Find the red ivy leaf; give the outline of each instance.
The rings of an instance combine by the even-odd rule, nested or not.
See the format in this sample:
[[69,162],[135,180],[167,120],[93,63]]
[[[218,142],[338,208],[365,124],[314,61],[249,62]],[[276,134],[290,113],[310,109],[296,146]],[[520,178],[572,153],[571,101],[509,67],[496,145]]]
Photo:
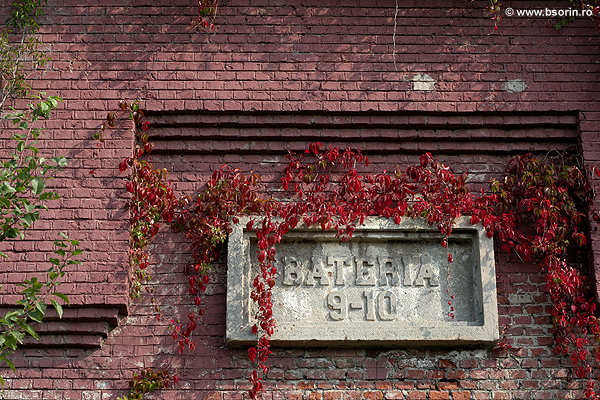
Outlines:
[[248,352],[249,358],[252,362],[256,362],[255,361],[257,355],[256,348],[252,347],[248,349]]

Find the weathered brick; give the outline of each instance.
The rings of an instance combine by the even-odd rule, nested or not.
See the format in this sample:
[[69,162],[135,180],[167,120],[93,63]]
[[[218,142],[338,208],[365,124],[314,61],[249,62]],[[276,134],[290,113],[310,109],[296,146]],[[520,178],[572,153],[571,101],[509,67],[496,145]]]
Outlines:
[[450,393],[446,391],[430,391],[429,394],[429,399],[432,400],[446,400],[450,398]]
[[409,400],[423,400],[427,399],[427,392],[423,391],[409,391],[406,398]]
[[383,392],[378,390],[379,391],[365,391],[364,394],[364,399],[376,400],[380,400],[384,398]]
[[472,398],[471,393],[467,391],[452,391],[452,399],[455,400],[468,400]]
[[323,394],[323,400],[339,400],[343,399],[343,392],[341,391],[325,391]]
[[[252,368],[245,351],[224,347],[224,277],[210,282],[196,353],[184,363],[173,353],[166,328],[143,315],[152,311],[151,303],[128,304],[126,263],[128,239],[122,177],[115,169],[121,159],[130,155],[134,131],[125,116],[119,129],[106,132],[105,148],[98,150],[89,138],[120,99],[140,99],[150,119],[163,113],[191,118],[200,113],[206,120],[186,120],[187,132],[173,128],[150,130],[158,146],[152,160],[169,170],[179,192],[198,193],[213,171],[225,163],[264,174],[263,184],[272,187],[279,183],[288,145],[302,151],[312,139],[340,145],[359,145],[372,154],[378,169],[388,169],[418,162],[418,154],[432,150],[451,163],[453,169],[469,172],[478,189],[503,172],[506,160],[515,152],[561,150],[580,143],[585,161],[600,163],[597,94],[596,33],[587,19],[578,19],[558,32],[543,30],[523,18],[503,18],[498,34],[490,35],[491,21],[479,18],[485,10],[458,4],[399,4],[397,20],[393,6],[352,1],[341,4],[296,4],[292,7],[266,0],[249,5],[231,1],[220,5],[215,34],[195,32],[189,27],[189,4],[183,0],[132,7],[111,0],[100,5],[90,0],[60,0],[57,7],[47,7],[41,25],[42,39],[52,51],[52,61],[32,84],[34,89],[65,97],[53,121],[44,122],[42,152],[68,153],[72,166],[51,183],[62,195],[36,224],[27,241],[12,243],[10,260],[42,272],[57,230],[67,230],[86,245],[85,261],[60,289],[69,293],[73,306],[95,305],[129,313],[97,350],[60,349],[61,353],[16,353],[19,375],[3,393],[6,398],[21,398],[20,388],[31,398],[93,398],[122,396],[133,372],[143,367],[169,365],[186,371],[182,384],[167,394],[184,399],[191,389],[203,396],[238,400],[249,387],[245,377]],[[543,294],[545,280],[538,267],[498,255],[497,271],[507,287],[499,299],[502,324],[511,324],[510,343],[523,349],[505,356],[455,354],[442,350],[419,356],[430,364],[403,363],[412,356],[399,356],[393,363],[340,349],[309,352],[273,349],[279,358],[267,378],[268,399],[283,399],[319,396],[325,398],[367,398],[381,392],[384,398],[433,398],[449,391],[452,399],[531,398],[581,398],[581,383],[563,386],[570,370],[552,352],[553,339],[547,294]],[[162,263],[155,277],[169,286],[157,296],[169,311],[185,316],[190,303],[180,282],[165,271],[181,271],[189,255]],[[312,111],[319,122],[347,118],[363,125],[360,129],[335,127],[328,129],[309,127]],[[8,287],[25,277],[17,271],[8,271],[2,294],[8,304],[14,304],[16,289]],[[433,92],[414,91],[412,77],[426,73],[435,80]],[[521,92],[507,93],[506,83],[520,79],[528,86]],[[95,311],[78,316],[86,322],[105,318]],[[597,261],[600,247],[594,233],[590,245]],[[174,248],[167,246],[155,252],[169,259]],[[233,117],[247,119],[243,128],[233,128]],[[515,302],[506,293],[529,297],[532,301]],[[387,118],[395,118],[388,128],[372,128]],[[88,346],[93,342],[74,334],[70,338]],[[0,16],[8,16],[9,4],[2,4]],[[280,115],[281,128],[267,119]],[[229,117],[231,121],[218,128],[219,119]],[[254,120],[271,127],[254,129]],[[390,31],[395,24],[395,52]],[[236,146],[243,140],[252,147]],[[93,387],[95,381],[108,387]]]

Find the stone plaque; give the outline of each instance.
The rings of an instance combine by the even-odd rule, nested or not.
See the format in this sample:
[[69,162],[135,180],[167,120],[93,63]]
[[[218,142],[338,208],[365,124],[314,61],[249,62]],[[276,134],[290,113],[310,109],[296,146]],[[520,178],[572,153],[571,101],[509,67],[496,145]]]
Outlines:
[[[351,240],[345,242],[335,236],[335,231],[324,231],[319,228],[301,228],[290,231],[277,246],[276,266],[278,270],[277,282],[273,290],[273,312],[277,327],[271,341],[278,345],[436,345],[493,344],[499,337],[493,245],[481,225],[473,226],[465,219],[459,220],[447,245],[454,258],[448,269],[446,249],[440,245],[442,237],[438,230],[419,220],[405,218],[400,225],[383,218],[369,218],[364,225],[357,228]],[[250,297],[252,282],[258,269],[256,254],[258,247],[254,234],[245,230],[247,220],[242,220],[235,226],[228,243],[227,343],[231,345],[251,344],[257,340],[251,331],[255,306]]]

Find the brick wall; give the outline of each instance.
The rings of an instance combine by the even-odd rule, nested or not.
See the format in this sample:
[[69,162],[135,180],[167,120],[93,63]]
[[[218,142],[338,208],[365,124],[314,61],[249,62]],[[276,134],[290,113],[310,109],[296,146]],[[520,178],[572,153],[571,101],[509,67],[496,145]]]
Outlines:
[[[13,357],[18,372],[0,371],[7,380],[2,399],[114,399],[125,394],[131,374],[142,367],[169,367],[183,379],[175,389],[155,394],[155,398],[240,399],[249,387],[247,378],[252,368],[245,350],[225,347],[225,260],[212,270],[205,300],[206,307],[195,353],[178,356],[165,325],[150,318],[152,307],[148,298],[130,304],[127,297],[127,227],[122,176],[115,167],[132,149],[132,127],[125,122],[109,133],[105,148],[98,152],[91,137],[120,99],[139,99],[154,127],[150,132],[156,144],[155,163],[168,169],[179,193],[197,194],[212,172],[224,163],[263,174],[267,192],[279,181],[287,148],[301,151],[311,142],[364,148],[375,171],[413,164],[423,152],[431,151],[458,172],[470,172],[475,187],[500,174],[511,155],[532,151],[540,154],[577,146],[587,162],[600,163],[599,107],[600,55],[597,32],[591,21],[581,18],[559,31],[546,28],[547,19],[504,17],[496,34],[485,10],[487,2],[400,1],[394,34],[395,1],[364,0],[332,1],[228,0],[219,8],[215,33],[196,33],[189,25],[196,8],[192,0],[146,1],[49,0],[41,24],[42,38],[52,60],[32,86],[65,99],[52,121],[47,121],[43,152],[68,155],[70,166],[51,185],[62,194],[24,241],[5,244],[12,260],[1,262],[4,304],[11,304],[25,266],[38,271],[46,268],[38,250],[48,250],[57,231],[65,231],[83,242],[85,263],[63,285],[73,304],[62,325],[50,319],[42,347],[27,347]],[[518,399],[583,398],[583,382],[571,377],[570,361],[552,354],[553,335],[543,274],[508,254],[497,254],[500,326],[506,326],[507,341],[520,349],[512,353],[495,353],[489,349],[335,348],[276,349],[271,359],[265,399]],[[153,248],[157,297],[166,313],[185,316],[192,307],[181,271],[189,258],[182,238],[161,231]],[[510,1],[504,6],[564,8],[566,1]],[[597,232],[592,232],[592,256],[600,253]],[[9,7],[2,3],[0,15],[8,15]]]

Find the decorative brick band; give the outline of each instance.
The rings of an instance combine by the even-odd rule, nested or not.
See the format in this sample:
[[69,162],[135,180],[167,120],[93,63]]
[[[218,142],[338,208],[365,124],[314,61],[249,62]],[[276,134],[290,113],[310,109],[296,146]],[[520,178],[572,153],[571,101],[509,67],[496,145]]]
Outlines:
[[386,113],[366,114],[242,113],[214,113],[160,114],[156,113],[150,116],[153,128],[150,133],[155,146],[154,154],[166,153],[191,154],[246,154],[251,153],[270,154],[287,153],[288,149],[295,151],[304,151],[306,141],[323,141],[342,148],[350,146],[360,148],[366,153],[389,154],[421,154],[436,147],[436,154],[513,154],[521,152],[545,153],[553,150],[561,151],[578,146],[578,116],[571,113],[542,114],[530,113],[496,113],[471,115],[458,113],[410,114]]
[[[41,348],[55,347],[66,348],[100,348],[104,340],[112,329],[118,325],[119,309],[112,307],[89,307],[69,308],[65,306],[63,316],[59,319],[57,313],[49,308],[42,323],[31,323],[39,336],[39,340],[36,340],[28,335],[24,340],[23,346]],[[0,315],[4,315],[10,309],[6,308],[0,308]]]

